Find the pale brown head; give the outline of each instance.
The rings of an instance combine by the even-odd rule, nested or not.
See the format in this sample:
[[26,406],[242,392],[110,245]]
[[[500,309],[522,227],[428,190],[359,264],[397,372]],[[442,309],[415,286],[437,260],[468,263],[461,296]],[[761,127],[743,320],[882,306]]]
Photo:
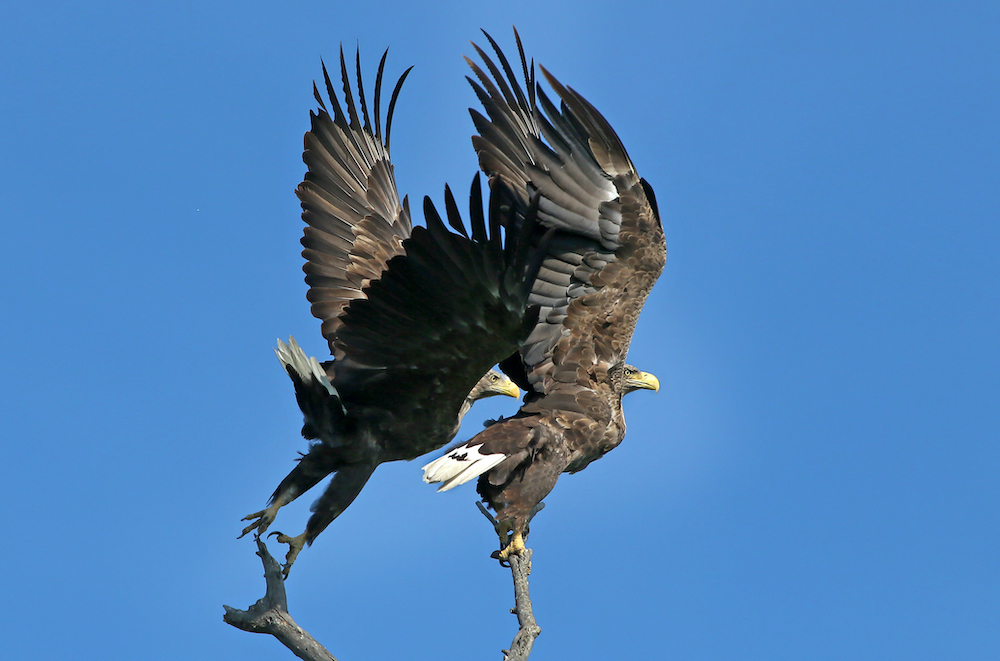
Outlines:
[[468,399],[474,401],[484,398],[499,395],[504,395],[516,398],[519,398],[521,393],[517,386],[507,377],[495,369],[492,369],[484,375],[469,394]]
[[652,374],[647,372],[643,372],[631,365],[625,364],[623,374],[623,388],[622,395],[627,394],[636,390],[643,389],[658,391],[659,387],[659,380]]

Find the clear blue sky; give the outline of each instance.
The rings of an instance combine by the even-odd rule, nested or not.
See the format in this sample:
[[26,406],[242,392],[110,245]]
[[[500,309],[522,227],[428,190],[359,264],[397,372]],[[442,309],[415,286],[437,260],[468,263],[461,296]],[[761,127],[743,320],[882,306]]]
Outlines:
[[[0,478],[4,517],[0,656],[6,659],[292,659],[272,638],[235,631],[221,622],[223,603],[245,608],[262,594],[261,570],[250,539],[236,540],[242,516],[261,507],[304,443],[290,383],[271,352],[275,338],[293,334],[314,355],[325,347],[303,296],[296,187],[304,171],[299,155],[321,61],[359,42],[371,77],[382,49],[390,45],[389,75],[416,64],[398,104],[392,147],[401,192],[440,199],[444,182],[465,190],[475,169],[464,55],[483,26],[511,49],[510,24],[518,24],[528,53],[602,109],[657,194],[668,240],[668,265],[640,321],[629,361],[660,376],[661,392],[632,394],[625,404],[630,429],[624,445],[580,474],[563,478],[532,528],[534,602],[542,628],[533,659],[838,660],[1000,659],[1000,133],[1000,6],[993,2],[768,2],[584,3],[337,3],[333,2],[7,3],[0,52],[0,335],[3,347]],[[475,507],[471,485],[442,495],[422,483],[415,462],[382,467],[357,502],[299,559],[288,583],[293,615],[343,660],[497,658],[515,630],[509,574],[487,557],[497,541]],[[299,533],[310,496],[281,514],[276,529]],[[474,408],[463,436],[484,419],[514,410],[514,400]]]

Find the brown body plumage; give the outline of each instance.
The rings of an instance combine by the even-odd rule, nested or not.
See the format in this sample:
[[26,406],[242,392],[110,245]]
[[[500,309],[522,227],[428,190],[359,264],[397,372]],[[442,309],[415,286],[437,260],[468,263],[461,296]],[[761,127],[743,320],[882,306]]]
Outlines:
[[666,255],[664,236],[651,188],[638,175],[612,127],[586,100],[541,69],[562,103],[558,109],[536,84],[518,39],[525,89],[521,87],[501,50],[490,40],[501,64],[498,68],[482,50],[476,47],[490,75],[469,60],[479,82],[471,82],[489,117],[471,110],[479,135],[473,138],[482,169],[489,175],[491,187],[510,187],[523,208],[532,194],[539,196],[539,223],[555,230],[528,301],[541,307],[538,324],[516,354],[500,365],[528,393],[518,414],[498,422],[425,467],[425,479],[447,489],[479,475],[478,492],[497,515],[499,531],[510,542],[504,554],[519,550],[530,517],[563,472],[577,472],[618,445],[626,433],[620,398],[631,390],[659,388],[655,378],[625,364],[633,331],[646,297],[662,271]]

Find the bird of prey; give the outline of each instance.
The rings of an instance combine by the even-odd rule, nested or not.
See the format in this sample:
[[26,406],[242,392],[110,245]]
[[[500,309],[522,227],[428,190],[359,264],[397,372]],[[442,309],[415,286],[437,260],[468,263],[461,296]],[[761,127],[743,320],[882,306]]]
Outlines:
[[[313,443],[272,495],[267,508],[244,517],[252,522],[242,532],[265,533],[280,509],[332,473],[336,474],[315,505],[304,532],[294,538],[277,532],[279,542],[288,543],[285,576],[300,551],[352,503],[379,463],[412,459],[445,446],[457,433],[462,417],[476,399],[501,394],[518,397],[518,388],[491,367],[517,350],[536,324],[538,308],[526,302],[542,257],[532,210],[517,209],[494,190],[486,218],[477,174],[470,193],[471,235],[466,231],[450,188],[445,189],[446,217],[454,231],[449,231],[428,198],[424,200],[425,227],[412,227],[407,199],[400,202],[389,156],[389,140],[393,110],[408,68],[395,86],[388,108],[383,142],[379,105],[385,54],[380,62],[375,84],[374,114],[370,117],[362,83],[360,57],[357,62],[358,105],[354,100],[342,48],[340,59],[345,104],[341,106],[324,65],[323,71],[332,115],[314,84],[319,111],[311,113],[311,130],[305,134],[303,159],[309,169],[297,192],[303,211],[305,273],[312,313],[319,319],[334,360],[322,363],[306,355],[294,340],[280,342],[276,352],[292,381],[304,417],[303,436]],[[501,223],[529,229],[501,232]]]
[[489,73],[467,58],[478,81],[468,78],[489,116],[470,110],[479,135],[472,137],[482,170],[489,175],[490,187],[515,190],[516,204],[525,207],[532,196],[537,197],[539,224],[555,230],[528,301],[541,307],[538,324],[516,354],[499,365],[527,393],[518,414],[493,424],[424,467],[424,479],[446,490],[479,476],[478,493],[495,513],[502,548],[500,559],[522,550],[529,520],[563,472],[578,472],[621,443],[626,431],[621,397],[637,389],[659,390],[656,378],[625,363],[637,318],[666,261],[665,240],[652,188],[639,176],[614,130],[600,113],[576,91],[559,83],[546,69],[538,67],[561,102],[558,108],[535,79],[534,62],[529,66],[515,30],[525,84],[523,89],[498,44],[486,33],[500,64],[499,68],[483,50],[473,44]]

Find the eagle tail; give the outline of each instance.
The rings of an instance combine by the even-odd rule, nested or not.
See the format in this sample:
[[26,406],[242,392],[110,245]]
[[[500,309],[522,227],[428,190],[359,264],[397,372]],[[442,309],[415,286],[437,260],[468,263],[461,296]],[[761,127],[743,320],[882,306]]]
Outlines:
[[276,355],[295,385],[296,398],[304,417],[303,436],[308,439],[321,439],[328,444],[335,445],[340,435],[339,430],[346,412],[338,391],[321,365],[315,357],[308,357],[291,336],[287,344],[279,339],[275,351]]
[[277,346],[275,353],[282,365],[290,375],[294,373],[303,384],[313,384],[323,387],[330,396],[340,397],[335,388],[315,357],[308,357],[291,335],[287,344],[281,340],[277,340]]
[[446,491],[471,480],[488,471],[504,461],[507,457],[505,453],[489,454],[481,454],[481,444],[472,445],[465,443],[451,449],[441,457],[423,466],[423,480],[427,483],[441,483],[438,491]]

